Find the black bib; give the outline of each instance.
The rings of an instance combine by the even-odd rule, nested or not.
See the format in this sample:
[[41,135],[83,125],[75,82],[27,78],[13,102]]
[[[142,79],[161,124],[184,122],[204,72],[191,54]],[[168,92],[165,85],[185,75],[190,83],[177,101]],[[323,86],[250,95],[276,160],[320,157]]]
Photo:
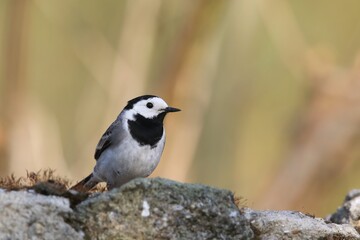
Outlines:
[[138,114],[134,116],[136,120],[128,120],[128,124],[130,133],[133,138],[141,145],[148,145],[152,148],[156,147],[158,142],[161,140],[164,131],[163,128],[163,121],[166,114],[162,113],[157,116],[157,117],[150,119],[146,118],[141,115]]

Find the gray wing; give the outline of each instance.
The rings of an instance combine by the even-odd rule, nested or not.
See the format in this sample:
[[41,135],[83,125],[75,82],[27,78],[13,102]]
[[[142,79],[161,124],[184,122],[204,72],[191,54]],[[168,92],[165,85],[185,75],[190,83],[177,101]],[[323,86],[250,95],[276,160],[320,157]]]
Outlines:
[[98,143],[96,147],[96,150],[94,156],[96,160],[98,160],[100,156],[110,145],[120,142],[122,138],[121,130],[122,128],[121,123],[122,122],[118,119],[111,124],[102,136]]

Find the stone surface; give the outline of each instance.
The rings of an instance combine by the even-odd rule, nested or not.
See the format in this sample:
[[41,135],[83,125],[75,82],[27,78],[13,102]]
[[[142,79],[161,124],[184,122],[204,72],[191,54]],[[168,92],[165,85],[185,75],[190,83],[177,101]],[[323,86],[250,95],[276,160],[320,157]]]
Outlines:
[[360,236],[352,226],[347,224],[341,225],[331,223],[327,223],[322,219],[306,215],[300,212],[290,211],[257,211],[250,209],[242,209],[243,213],[249,221],[257,239],[307,239],[360,239]]
[[122,187],[94,197],[78,205],[75,210],[75,221],[78,228],[83,230],[88,237],[99,239],[111,239],[115,238],[124,239],[251,239],[253,235],[250,225],[234,203],[233,196],[230,191],[217,189],[201,185],[185,184],[163,179],[137,179]]
[[22,239],[80,239],[85,235],[80,231],[76,231],[74,228],[64,221],[63,215],[72,212],[72,209],[70,208],[68,199],[52,196],[46,196],[24,191],[15,191],[7,192],[3,190],[0,190],[0,239],[7,239],[11,240]]
[[[107,192],[94,194],[82,201],[87,197],[70,191],[65,194],[54,192],[62,196],[47,196],[36,193],[32,190],[26,191],[5,191],[0,189],[0,239],[139,239],[360,239],[360,236],[356,229],[360,214],[360,191],[353,191],[349,193],[343,206],[334,214],[329,217],[334,223],[297,212],[287,211],[258,211],[247,208],[238,209],[234,202],[233,196],[230,191],[194,184],[184,184],[164,179],[136,179],[118,189]],[[48,195],[50,185],[45,185],[40,192]],[[70,198],[73,208],[70,207],[69,200],[61,195]]]
[[327,220],[334,223],[341,224],[350,224],[356,229],[360,232],[360,192],[359,188],[354,190],[350,191],[345,198],[343,205],[339,207],[335,213],[327,217]]

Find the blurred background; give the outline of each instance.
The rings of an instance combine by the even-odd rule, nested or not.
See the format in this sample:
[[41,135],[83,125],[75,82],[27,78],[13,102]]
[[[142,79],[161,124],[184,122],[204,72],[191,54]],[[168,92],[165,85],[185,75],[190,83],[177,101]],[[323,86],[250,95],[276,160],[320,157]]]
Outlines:
[[26,170],[33,171],[50,168],[75,182],[90,173],[95,163],[93,156],[98,139],[130,98],[145,94],[154,94],[162,97],[172,106],[180,108],[184,111],[166,118],[167,142],[161,162],[152,177],[158,176],[184,182],[200,183],[228,189],[245,198],[247,206],[258,209],[292,209],[323,216],[335,210],[350,189],[360,187],[360,4],[359,0],[333,1],[240,0],[236,1],[197,0],[187,1],[166,0],[92,1],[2,0],[0,4],[0,177],[14,173],[18,176],[26,176]]

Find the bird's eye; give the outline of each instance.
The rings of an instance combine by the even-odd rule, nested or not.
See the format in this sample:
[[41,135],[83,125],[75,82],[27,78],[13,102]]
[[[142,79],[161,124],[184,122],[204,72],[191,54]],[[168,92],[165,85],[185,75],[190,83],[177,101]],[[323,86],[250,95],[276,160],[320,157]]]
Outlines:
[[150,102],[149,102],[146,104],[147,108],[153,108],[153,104]]

